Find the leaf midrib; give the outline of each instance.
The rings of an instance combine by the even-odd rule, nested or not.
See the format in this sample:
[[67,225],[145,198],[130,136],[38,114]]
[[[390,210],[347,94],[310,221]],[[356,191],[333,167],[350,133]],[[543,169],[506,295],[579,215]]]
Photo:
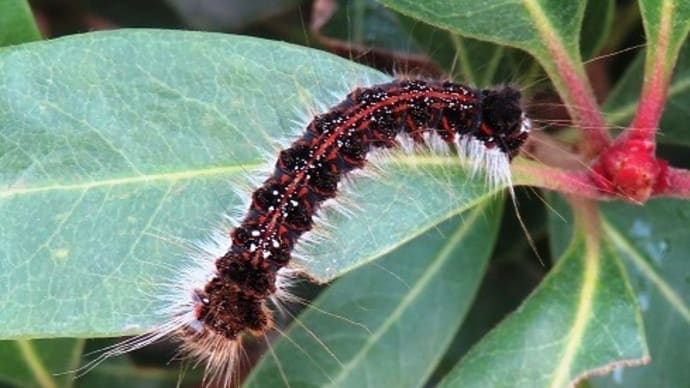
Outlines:
[[237,165],[225,167],[220,167],[155,174],[138,175],[129,177],[108,179],[70,184],[63,184],[59,183],[42,186],[32,187],[23,187],[15,188],[10,186],[0,191],[0,198],[13,197],[11,196],[58,191],[87,191],[95,188],[128,185],[139,183],[148,183],[162,181],[177,181],[202,177],[231,174],[261,167],[264,164],[256,163],[249,163],[247,164]]
[[587,327],[591,319],[593,301],[600,270],[600,246],[596,236],[588,235],[584,237],[585,241],[585,250],[583,259],[584,264],[582,286],[580,290],[575,318],[572,324],[572,328],[568,334],[565,350],[558,365],[555,370],[554,377],[551,382],[550,387],[555,388],[565,386],[571,379],[570,373],[573,360],[580,346]]
[[20,353],[31,373],[41,388],[57,388],[58,385],[49,372],[45,368],[38,355],[35,348],[30,340],[21,339],[16,340],[16,344],[20,351]]
[[[228,175],[238,173],[243,173],[263,167],[268,163],[254,161],[238,165],[172,172],[156,174],[147,174],[121,178],[108,179],[70,184],[58,183],[34,187],[20,187],[6,186],[0,190],[0,199],[20,195],[58,191],[86,191],[94,188],[107,187],[162,181],[177,181],[219,175]],[[385,163],[401,165],[408,167],[429,166],[456,166],[461,167],[461,162],[456,157],[428,155],[398,155],[388,159]]]

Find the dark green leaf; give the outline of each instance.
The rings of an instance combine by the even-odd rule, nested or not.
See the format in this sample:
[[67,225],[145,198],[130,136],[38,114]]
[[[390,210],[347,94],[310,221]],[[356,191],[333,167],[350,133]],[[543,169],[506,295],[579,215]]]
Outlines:
[[[252,387],[279,386],[348,387],[406,387],[423,386],[463,319],[479,285],[498,230],[500,213],[497,201],[489,201],[447,222],[423,236],[401,247],[375,263],[370,264],[337,281],[322,294],[291,328],[257,368],[247,384]],[[279,365],[287,381],[282,380]]]
[[640,362],[648,356],[641,319],[625,272],[611,245],[605,242],[599,247],[596,237],[588,238],[577,228],[571,244],[547,277],[521,307],[472,349],[441,384],[447,387],[492,387],[537,386],[563,387],[591,373],[606,371],[611,365]]
[[463,37],[459,34],[435,27],[402,15],[400,15],[401,24],[415,41],[440,65],[442,69],[452,77],[475,86],[488,87],[496,84],[516,82],[521,85],[532,85],[534,78],[541,74],[539,66],[530,56],[523,51],[483,41]]
[[[573,67],[579,67],[579,40],[581,24],[585,8],[585,1],[539,1],[535,0],[489,3],[470,0],[455,0],[451,1],[439,0],[424,1],[406,0],[379,0],[383,3],[400,12],[413,18],[463,36],[519,48],[528,52],[538,60],[550,76],[563,97],[570,96],[555,57],[560,56],[560,61],[569,61]],[[577,73],[583,73],[582,68],[572,69]]]
[[0,47],[18,44],[42,39],[36,25],[30,8],[28,4],[27,0],[0,0]]
[[605,224],[604,228],[605,238],[613,244],[619,255],[623,258],[631,278],[631,283],[642,312],[651,355],[651,364],[641,367],[619,370],[611,376],[594,379],[591,384],[595,387],[683,387],[690,381],[690,371],[687,367],[687,361],[690,357],[690,317],[690,268],[687,263],[690,250],[690,230],[687,226],[690,221],[690,205],[687,201],[660,199],[649,202],[643,207],[618,203],[604,205]]
[[[117,1],[103,0],[91,0],[87,2],[71,2],[71,5],[77,9],[72,11],[77,14],[80,12],[86,12],[96,15],[121,28],[141,27],[154,28],[185,28],[179,15],[173,11],[172,7],[168,4],[171,1],[161,0],[149,0],[145,1],[135,0],[121,0]],[[44,0],[43,3],[49,2],[55,0]]]
[[84,340],[70,339],[33,340],[21,339],[21,340],[0,342],[0,383],[6,383],[12,386],[25,388],[30,387],[54,388],[69,387],[73,384],[74,373],[69,373],[77,368],[81,356]]
[[202,379],[200,368],[179,370],[179,366],[164,368],[159,368],[144,366],[137,366],[126,357],[120,357],[107,360],[94,369],[75,380],[73,385],[77,388],[145,388],[196,387]]
[[339,0],[334,3],[335,12],[328,21],[318,32],[322,36],[339,42],[344,45],[350,44],[359,45],[361,49],[370,48],[389,50],[393,53],[399,53],[405,55],[418,53],[419,49],[415,45],[413,40],[404,38],[405,34],[401,29],[395,14],[374,0]]
[[235,31],[257,22],[280,14],[296,7],[305,0],[263,0],[241,1],[213,0],[206,0],[202,2],[195,0],[165,0],[172,8],[176,9],[182,19],[186,21],[188,25],[196,29]]
[[[475,38],[521,48],[528,51],[546,53],[548,52],[542,29],[549,29],[557,35],[552,37],[561,39],[568,44],[570,50],[577,50],[580,25],[584,11],[584,2],[530,1],[519,2],[513,1],[490,4],[468,0],[459,0],[447,1],[435,0],[420,2],[409,0],[382,0],[381,2],[396,10],[431,24]],[[498,19],[507,22],[497,24]]]
[[587,1],[581,35],[581,50],[583,58],[590,58],[596,55],[606,43],[609,37],[614,19],[615,11],[615,0],[593,0]]

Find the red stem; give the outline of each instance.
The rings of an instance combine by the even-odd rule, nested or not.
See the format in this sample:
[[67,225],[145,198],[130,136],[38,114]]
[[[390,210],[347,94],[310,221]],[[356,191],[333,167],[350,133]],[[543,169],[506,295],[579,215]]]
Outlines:
[[593,172],[589,171],[583,171],[563,170],[559,168],[553,168],[531,162],[515,162],[512,167],[517,185],[527,185],[560,192],[566,194],[571,194],[581,197],[600,200],[611,200],[619,197],[614,193],[607,193],[601,190],[600,186],[596,183],[592,177]]
[[582,72],[578,72],[564,49],[556,39],[547,39],[547,45],[554,58],[554,62],[561,78],[567,87],[570,102],[569,110],[577,127],[583,128],[583,143],[584,153],[589,156],[595,155],[611,143],[611,138],[607,130],[607,126],[603,118],[599,107],[591,89],[589,82]]
[[664,67],[668,57],[670,26],[667,14],[663,10],[658,33],[658,39],[655,46],[650,46],[651,51],[646,54],[651,56],[647,62],[646,77],[636,114],[630,126],[616,143],[626,142],[633,139],[654,142],[656,134],[666,101],[671,72],[666,72]]
[[657,196],[675,197],[678,198],[690,199],[690,171],[682,169],[674,168],[669,167],[667,177],[668,181],[666,187],[662,187],[654,193]]
[[659,124],[666,101],[668,89],[668,80],[663,73],[663,64],[657,60],[649,80],[643,89],[641,98],[634,118],[631,124],[618,141],[627,141],[633,139],[645,140],[651,142],[655,142],[655,134]]
[[[600,180],[606,179],[591,170],[585,171],[565,170],[558,168],[549,167],[533,162],[518,158],[512,166],[516,184],[521,185],[527,185],[555,191],[565,194],[572,194],[578,197],[600,200],[612,200],[621,199],[640,204],[648,198],[637,198],[626,193],[605,190]],[[658,181],[653,189],[652,197],[670,197],[690,199],[690,171],[684,169],[665,167],[659,175],[664,177]]]

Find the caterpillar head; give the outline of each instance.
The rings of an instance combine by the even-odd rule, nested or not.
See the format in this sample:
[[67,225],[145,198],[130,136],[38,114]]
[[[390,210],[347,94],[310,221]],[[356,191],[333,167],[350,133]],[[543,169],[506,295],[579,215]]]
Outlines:
[[497,147],[507,154],[510,158],[514,157],[527,139],[531,126],[531,122],[526,116],[521,106],[521,95],[520,91],[509,86],[505,86],[497,89],[482,90],[481,119],[477,136],[489,147]]

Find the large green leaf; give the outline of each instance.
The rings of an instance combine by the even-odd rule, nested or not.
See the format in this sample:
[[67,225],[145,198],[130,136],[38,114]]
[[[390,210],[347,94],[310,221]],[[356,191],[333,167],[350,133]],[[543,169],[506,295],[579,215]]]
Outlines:
[[612,366],[640,362],[648,356],[640,315],[624,269],[610,244],[605,241],[600,244],[595,237],[587,238],[579,227],[568,248],[547,277],[521,307],[472,349],[445,379],[442,386],[485,387],[540,386],[563,387],[592,373],[608,371]]
[[489,201],[441,225],[436,229],[395,251],[378,261],[360,269],[337,281],[320,296],[274,347],[255,370],[246,386],[254,387],[287,386],[340,387],[406,387],[423,386],[438,362],[464,317],[482,278],[499,227],[500,213],[497,201]]
[[[87,34],[5,50],[0,58],[0,204],[4,221],[0,228],[0,304],[1,338],[60,336],[109,336],[142,331],[168,318],[157,314],[159,306],[154,297],[188,259],[191,243],[206,237],[228,212],[244,202],[234,191],[248,184],[241,178],[264,166],[266,153],[272,159],[280,145],[277,139],[290,139],[302,130],[291,123],[297,109],[335,104],[353,85],[383,82],[389,77],[330,55],[290,45],[251,38],[203,33],[159,31],[121,31]],[[378,178],[355,180],[352,185],[357,218],[334,213],[327,221],[338,230],[337,237],[306,250],[314,260],[304,263],[313,275],[325,281],[390,251],[442,221],[475,205],[489,194],[481,177],[469,179],[454,156],[389,157]]]
[[26,0],[0,0],[0,47],[23,43],[38,40],[41,38],[40,34],[34,20],[29,4]]
[[[595,387],[631,386],[635,387],[662,386],[682,386],[690,377],[689,371],[682,366],[690,356],[687,346],[670,345],[690,343],[690,311],[688,299],[690,292],[690,272],[687,265],[689,233],[686,225],[690,219],[690,206],[687,201],[663,199],[649,201],[644,207],[616,203],[607,204],[603,207],[604,223],[601,237],[611,244],[627,268],[636,297],[642,313],[650,350],[651,364],[629,369],[618,369],[612,375],[591,380]],[[556,251],[562,244],[562,236],[568,232],[568,225],[553,215],[550,225],[552,236],[556,236]],[[563,202],[557,202],[556,207],[560,214],[570,219],[569,214],[562,210]]]
[[659,199],[649,202],[642,207],[619,203],[603,205],[605,221],[603,230],[605,238],[613,244],[619,255],[623,258],[631,278],[631,283],[642,312],[651,355],[651,363],[642,367],[620,370],[611,376],[594,379],[592,383],[594,387],[676,387],[687,386],[690,376],[687,362],[690,358],[690,270],[688,264],[690,248],[690,203],[680,200]]

